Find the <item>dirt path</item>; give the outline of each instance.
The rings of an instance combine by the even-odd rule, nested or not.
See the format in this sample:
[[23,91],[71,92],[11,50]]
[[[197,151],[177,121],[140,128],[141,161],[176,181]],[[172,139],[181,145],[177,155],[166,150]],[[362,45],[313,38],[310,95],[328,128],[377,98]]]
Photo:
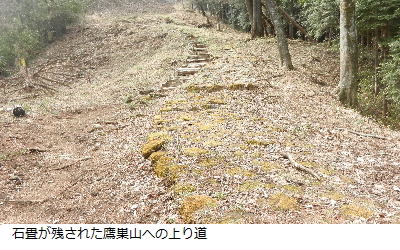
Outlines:
[[[240,33],[223,26],[222,30],[198,28],[206,20],[201,16],[163,1],[148,2],[135,5],[120,6],[112,10],[98,6],[83,25],[71,28],[70,33],[48,49],[37,63],[53,58],[68,57],[74,63],[84,67],[86,76],[69,87],[58,86],[59,91],[54,96],[41,96],[35,99],[20,99],[21,103],[28,111],[28,117],[16,119],[6,112],[0,113],[0,186],[0,223],[289,223],[398,223],[400,202],[399,133],[380,126],[339,105],[330,93],[337,82],[338,57],[319,46],[292,41],[290,45],[296,70],[288,72],[278,68],[278,57],[274,39],[249,40],[247,34]],[[281,154],[288,151],[297,162],[321,176],[319,180],[305,172],[299,171]],[[1,97],[1,106],[6,108],[15,103],[13,94]],[[138,93],[144,89],[165,87],[160,95]],[[382,136],[389,140],[358,135],[348,131],[354,131]],[[198,60],[201,53],[206,51],[211,55],[206,57],[206,64]],[[148,155],[146,150],[155,151],[146,161],[142,154]]]
[[[169,28],[160,27],[165,23],[165,15],[174,11],[172,5],[165,3],[148,2],[108,9],[102,8],[88,15],[86,24],[71,29],[68,35],[50,47],[38,64],[47,59],[69,57],[75,64],[84,65],[88,77],[68,87],[58,86],[59,90],[54,96],[41,96],[36,99],[23,99],[19,101],[28,111],[27,117],[16,119],[7,112],[1,112],[2,120],[0,129],[1,183],[0,201],[1,223],[154,223],[167,220],[151,209],[153,199],[166,192],[161,180],[154,175],[148,163],[141,157],[139,150],[153,124],[152,119],[157,100],[149,100],[138,94],[138,90],[154,85],[159,85],[161,80],[169,79],[170,63],[180,58],[173,53],[180,54],[186,43],[184,34],[171,32]],[[15,95],[3,95],[2,107],[7,108],[15,104]],[[129,104],[122,101],[129,97],[133,100]],[[168,34],[168,43],[164,38]],[[161,14],[151,14],[156,11]]]

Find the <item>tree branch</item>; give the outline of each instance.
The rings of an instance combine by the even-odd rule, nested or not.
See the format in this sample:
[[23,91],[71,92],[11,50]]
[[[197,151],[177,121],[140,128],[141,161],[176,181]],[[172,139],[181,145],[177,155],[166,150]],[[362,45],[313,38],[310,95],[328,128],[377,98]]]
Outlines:
[[311,175],[316,178],[316,179],[320,181],[321,180],[318,174],[311,169],[304,166],[294,161],[293,157],[287,152],[282,152],[281,155],[285,158],[289,160],[290,162],[297,170],[306,172],[307,173]]

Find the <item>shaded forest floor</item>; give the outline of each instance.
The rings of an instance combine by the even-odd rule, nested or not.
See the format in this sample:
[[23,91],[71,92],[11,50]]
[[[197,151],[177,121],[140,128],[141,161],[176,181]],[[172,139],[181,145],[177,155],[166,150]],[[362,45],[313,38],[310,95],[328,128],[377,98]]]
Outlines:
[[[338,81],[339,61],[337,55],[321,46],[298,41],[289,41],[295,70],[287,71],[280,68],[275,40],[271,38],[250,40],[248,34],[237,32],[223,25],[221,31],[212,28],[197,28],[206,22],[205,18],[192,11],[165,1],[139,1],[135,4],[120,5],[111,9],[100,8],[88,14],[83,24],[71,28],[68,34],[50,47],[35,63],[39,64],[59,58],[67,58],[72,64],[84,66],[85,76],[68,86],[56,86],[57,93],[28,98],[31,94],[7,94],[10,89],[6,89],[0,99],[0,182],[0,223],[269,223],[400,223],[400,134],[377,124],[349,109],[344,108],[330,94]],[[191,41],[193,37],[206,48],[213,58],[195,74],[176,88],[159,92],[142,93],[158,88],[176,74],[194,53]],[[318,179],[306,172],[297,170],[281,153],[288,153],[299,163],[318,174]],[[4,110],[18,103],[27,109],[27,117],[16,118]],[[143,148],[156,151],[148,161],[142,157]],[[386,140],[357,134],[352,132],[382,136]]]

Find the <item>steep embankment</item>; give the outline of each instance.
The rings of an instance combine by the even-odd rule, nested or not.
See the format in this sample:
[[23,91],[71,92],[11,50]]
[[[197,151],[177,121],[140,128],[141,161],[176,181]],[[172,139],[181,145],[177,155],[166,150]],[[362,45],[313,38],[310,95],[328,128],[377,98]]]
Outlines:
[[[120,17],[110,20],[97,13],[91,15],[85,27],[78,28],[50,50],[62,55],[85,55],[92,81],[75,84],[72,89],[63,88],[56,96],[24,103],[31,106],[28,118],[12,119],[3,114],[1,182],[7,187],[1,195],[2,222],[11,223],[253,223],[399,223],[399,133],[383,128],[354,112],[339,105],[329,93],[337,82],[338,58],[319,46],[292,41],[290,47],[295,67],[295,71],[286,71],[277,67],[279,60],[274,39],[249,40],[248,35],[225,28],[221,30],[197,28],[205,20],[194,13],[179,10],[161,15],[149,14]],[[288,153],[309,171],[299,171],[282,153]],[[382,136],[387,140],[353,133],[357,132]],[[152,91],[161,86],[174,88]],[[199,62],[197,54],[205,60]]]

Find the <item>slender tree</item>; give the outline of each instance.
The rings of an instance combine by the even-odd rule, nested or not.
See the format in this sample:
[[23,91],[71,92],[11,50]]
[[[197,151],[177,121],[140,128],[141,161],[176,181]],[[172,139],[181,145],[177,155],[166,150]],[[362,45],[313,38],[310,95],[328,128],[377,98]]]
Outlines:
[[264,31],[262,23],[262,11],[261,0],[253,0],[252,6],[253,8],[252,14],[253,14],[251,29],[251,34],[252,38],[259,37],[263,37],[264,35]]
[[358,61],[357,42],[356,21],[355,0],[340,0],[340,81],[336,93],[343,104],[352,107],[358,106],[357,97],[357,93],[358,83],[357,79]]
[[287,39],[283,26],[281,17],[278,11],[276,4],[274,0],[266,0],[267,7],[273,21],[277,38],[279,54],[280,54],[280,58],[281,66],[286,68],[289,69],[293,69],[290,52],[289,51]]
[[248,13],[250,24],[254,23],[253,22],[253,0],[246,0],[246,5]]

